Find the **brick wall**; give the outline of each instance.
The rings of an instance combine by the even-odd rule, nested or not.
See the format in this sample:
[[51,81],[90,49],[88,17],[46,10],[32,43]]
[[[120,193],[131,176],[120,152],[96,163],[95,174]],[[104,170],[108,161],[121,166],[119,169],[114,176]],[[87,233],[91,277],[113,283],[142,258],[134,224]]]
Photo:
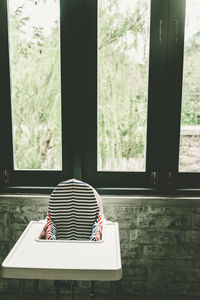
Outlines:
[[[123,294],[127,293],[140,296],[153,295],[161,296],[164,295],[180,295],[200,296],[200,199],[196,198],[182,198],[142,197],[102,196],[105,216],[109,220],[118,221],[120,229],[121,251],[123,270],[123,278],[121,282],[121,288]],[[0,263],[4,259],[14,243],[31,220],[37,220],[42,219],[47,210],[48,202],[48,196],[2,196],[0,198]],[[14,292],[17,287],[17,280],[7,279],[0,278],[0,292]],[[40,281],[40,290],[45,291],[54,292],[53,285],[51,281]],[[109,288],[108,283],[98,283],[97,290],[108,292]],[[80,282],[80,288],[84,289],[88,285]],[[27,284],[28,289],[32,284],[31,279]]]

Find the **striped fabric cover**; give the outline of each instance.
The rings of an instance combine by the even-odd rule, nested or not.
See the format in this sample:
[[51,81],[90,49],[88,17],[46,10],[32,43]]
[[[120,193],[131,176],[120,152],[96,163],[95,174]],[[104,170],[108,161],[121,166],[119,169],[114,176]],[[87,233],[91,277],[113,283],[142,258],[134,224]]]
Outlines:
[[85,240],[101,240],[102,236],[103,220],[103,214],[101,201],[99,196],[95,190],[89,185],[81,181],[75,179],[71,179],[60,183],[59,183],[50,196],[49,209],[47,216],[47,221],[40,238],[54,240],[52,239]]

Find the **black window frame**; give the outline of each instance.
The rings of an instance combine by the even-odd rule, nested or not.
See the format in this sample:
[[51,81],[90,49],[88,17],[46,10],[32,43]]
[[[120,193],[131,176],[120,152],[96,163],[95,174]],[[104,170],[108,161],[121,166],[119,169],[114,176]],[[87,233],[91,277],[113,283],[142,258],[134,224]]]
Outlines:
[[[62,155],[63,167],[62,171],[26,170],[13,170],[13,157],[10,82],[9,63],[7,5],[7,0],[2,0],[0,6],[0,38],[2,46],[0,50],[1,82],[0,134],[2,142],[0,164],[1,175],[0,180],[1,191],[18,191],[23,190],[33,191],[48,190],[59,182],[72,177],[86,181],[103,193],[168,193],[185,192],[185,189],[196,189],[197,193],[200,186],[200,173],[178,173],[180,130],[184,39],[184,25],[186,0],[151,0],[149,74],[148,103],[147,132],[146,172],[102,172],[96,170],[97,162],[97,21],[97,14],[98,0],[60,0],[61,18],[60,22],[61,34],[61,84],[62,106]],[[178,40],[176,41],[174,20],[179,20]]]

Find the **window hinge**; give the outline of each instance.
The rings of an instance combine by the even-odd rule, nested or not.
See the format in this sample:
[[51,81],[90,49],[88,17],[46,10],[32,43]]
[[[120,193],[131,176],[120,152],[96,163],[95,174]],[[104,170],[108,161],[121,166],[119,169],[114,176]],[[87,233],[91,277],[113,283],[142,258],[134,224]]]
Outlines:
[[4,170],[3,171],[3,179],[4,185],[8,185],[10,182],[10,171],[6,169]]
[[175,31],[175,42],[177,43],[178,42],[179,28],[179,20],[178,19],[174,19]]
[[159,43],[162,44],[163,40],[163,20],[161,19],[158,20],[159,24],[159,28],[158,33]]
[[168,185],[171,186],[172,184],[172,172],[170,170],[168,173]]
[[151,172],[151,183],[154,187],[155,186],[158,184],[158,173],[156,171],[152,171],[154,172]]

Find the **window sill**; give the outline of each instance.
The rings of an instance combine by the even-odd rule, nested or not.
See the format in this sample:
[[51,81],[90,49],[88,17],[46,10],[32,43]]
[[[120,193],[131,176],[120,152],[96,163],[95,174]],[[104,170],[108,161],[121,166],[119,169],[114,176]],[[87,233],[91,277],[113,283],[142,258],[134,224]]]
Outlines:
[[[183,196],[195,196],[199,197],[200,195],[200,189],[188,188],[171,189],[167,189],[145,188],[137,188],[117,187],[119,188],[113,187],[99,187],[101,188],[96,188],[97,192],[101,195],[123,195],[154,196],[152,195],[159,196],[166,196],[166,195],[178,197]],[[56,187],[52,186],[6,186],[0,190],[1,193],[18,194],[50,194],[53,190]]]

